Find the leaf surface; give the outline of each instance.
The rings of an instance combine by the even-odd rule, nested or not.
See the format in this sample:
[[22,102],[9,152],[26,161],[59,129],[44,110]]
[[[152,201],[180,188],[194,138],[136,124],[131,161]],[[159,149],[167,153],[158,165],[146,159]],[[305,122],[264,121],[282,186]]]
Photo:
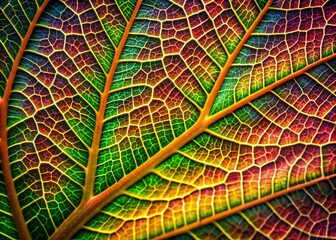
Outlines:
[[336,116],[335,5],[332,1],[295,2],[287,1],[169,1],[165,0],[93,1],[78,2],[71,0],[33,3],[10,1],[1,5],[1,77],[0,81],[1,137],[0,219],[3,226],[0,231],[4,238],[41,239],[118,239],[179,238],[183,239],[242,238],[336,238],[335,196],[336,144],[335,124]]

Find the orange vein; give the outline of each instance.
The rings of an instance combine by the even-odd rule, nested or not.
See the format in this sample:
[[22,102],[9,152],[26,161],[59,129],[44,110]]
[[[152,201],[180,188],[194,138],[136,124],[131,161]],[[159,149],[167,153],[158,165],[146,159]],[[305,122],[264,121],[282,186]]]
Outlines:
[[96,207],[94,193],[94,188],[98,158],[99,153],[101,136],[104,123],[104,119],[109,93],[114,75],[118,65],[121,54],[129,34],[131,28],[142,3],[142,0],[138,0],[132,15],[126,26],[118,47],[115,52],[109,73],[106,76],[106,81],[103,93],[101,94],[99,110],[96,113],[96,120],[92,144],[89,150],[88,166],[87,167],[83,193],[82,202],[57,229],[49,239],[60,239],[69,238],[75,234],[78,230],[82,228],[84,224],[91,218]]
[[218,221],[224,218],[248,209],[264,203],[268,202],[272,200],[288,194],[308,187],[323,181],[336,177],[336,173],[325,177],[312,180],[311,181],[296,185],[291,187],[274,193],[264,197],[244,204],[233,208],[227,211],[221,212],[201,220],[202,221],[192,223],[180,228],[164,234],[156,238],[154,238],[155,240],[166,239],[176,236],[206,225],[211,223],[215,221]]
[[96,113],[96,120],[92,144],[89,150],[89,155],[83,194],[82,202],[87,200],[94,196],[94,188],[96,172],[98,157],[99,153],[100,143],[104,121],[105,112],[110,89],[112,84],[113,77],[117,68],[121,54],[136,16],[141,5],[142,1],[137,1],[135,8],[131,17],[125,28],[124,33],[121,39],[118,47],[115,52],[109,73],[106,76],[106,81],[103,93],[101,95],[99,109]]
[[265,7],[260,13],[254,22],[245,34],[233,52],[228,58],[215,83],[213,88],[205,104],[203,112],[202,112],[200,117],[201,119],[206,118],[210,111],[212,106],[225,78],[238,54],[239,54],[242,48],[260,22],[270,7],[273,1],[274,0],[272,0],[267,3]]
[[43,3],[37,11],[32,21],[31,22],[26,34],[22,40],[20,48],[16,57],[13,63],[10,74],[7,80],[6,86],[3,97],[0,101],[0,152],[2,168],[7,195],[9,200],[10,204],[11,211],[16,228],[20,239],[32,239],[23,215],[21,209],[11,172],[8,153],[7,136],[8,132],[7,125],[7,110],[9,98],[15,77],[22,57],[24,53],[29,40],[32,33],[40,16],[44,10],[47,5],[49,1],[48,0],[43,2]]

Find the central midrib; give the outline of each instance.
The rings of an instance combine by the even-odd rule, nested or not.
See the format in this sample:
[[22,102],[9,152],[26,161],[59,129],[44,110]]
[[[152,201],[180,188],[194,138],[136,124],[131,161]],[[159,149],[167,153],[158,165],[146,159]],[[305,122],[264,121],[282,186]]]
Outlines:
[[94,197],[94,188],[100,143],[104,120],[105,113],[108,97],[114,74],[116,70],[122,50],[128,37],[128,35],[141,4],[141,1],[138,1],[131,18],[126,27],[122,38],[114,56],[110,70],[106,77],[106,82],[104,90],[101,96],[99,111],[96,114],[96,123],[94,131],[92,146],[89,150],[89,158],[82,202],[57,229],[49,239],[59,239],[70,238],[90,219],[103,207],[111,201],[121,195],[122,191],[134,184],[165,159],[169,157],[184,145],[204,131],[211,123],[211,118],[208,114],[220,88],[231,66],[241,49],[249,38],[273,2],[269,1],[265,7],[260,13],[256,20],[248,30],[232,54],[228,58],[212,90],[196,123],[184,133],[136,169],[102,192]]

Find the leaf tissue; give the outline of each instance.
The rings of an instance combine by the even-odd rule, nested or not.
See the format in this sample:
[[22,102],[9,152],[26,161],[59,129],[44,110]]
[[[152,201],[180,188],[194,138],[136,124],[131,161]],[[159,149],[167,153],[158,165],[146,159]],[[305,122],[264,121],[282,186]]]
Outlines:
[[323,0],[104,0],[82,1],[2,0],[0,7],[0,239],[294,239],[336,239],[336,2]]

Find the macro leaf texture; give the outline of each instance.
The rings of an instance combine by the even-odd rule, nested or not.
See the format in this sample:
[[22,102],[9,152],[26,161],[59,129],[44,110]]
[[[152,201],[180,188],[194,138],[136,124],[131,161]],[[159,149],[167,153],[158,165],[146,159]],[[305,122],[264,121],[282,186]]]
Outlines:
[[103,0],[81,1],[5,0],[0,3],[0,239],[336,239],[336,2],[321,0],[170,0]]

